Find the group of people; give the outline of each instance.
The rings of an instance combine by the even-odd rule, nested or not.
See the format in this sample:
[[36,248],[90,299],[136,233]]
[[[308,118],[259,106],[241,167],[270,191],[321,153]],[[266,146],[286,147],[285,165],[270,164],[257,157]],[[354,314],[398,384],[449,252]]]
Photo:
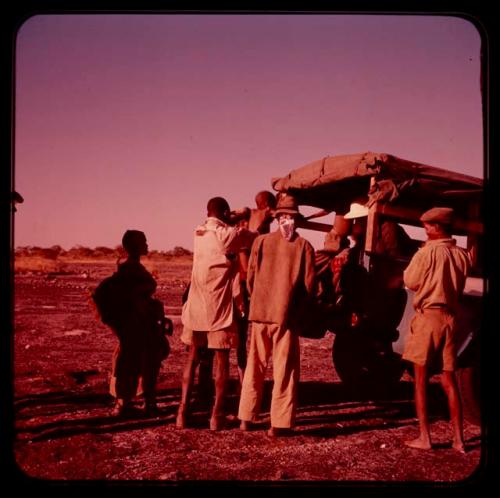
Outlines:
[[[183,332],[182,339],[189,347],[189,355],[183,374],[181,399],[176,420],[177,427],[184,428],[188,424],[190,396],[196,367],[205,349],[214,350],[215,360],[214,371],[215,393],[209,427],[214,430],[222,429],[227,421],[224,407],[229,373],[229,355],[232,348],[237,349],[241,388],[239,415],[242,430],[248,430],[260,411],[266,366],[272,354],[274,383],[271,405],[271,434],[276,434],[293,426],[295,417],[297,387],[299,378],[299,340],[298,319],[301,314],[301,303],[314,293],[314,248],[295,232],[295,222],[299,213],[294,199],[288,196],[276,200],[270,192],[261,192],[256,197],[257,209],[231,212],[228,202],[220,197],[211,198],[207,205],[207,218],[205,223],[196,228],[194,236],[193,266],[189,291],[182,313]],[[251,322],[250,343],[247,356],[246,327]],[[270,233],[270,222],[275,218],[278,223],[278,231]]]
[[[296,232],[297,222],[300,216],[296,200],[288,194],[273,195],[265,190],[256,196],[257,208],[232,211],[224,197],[214,197],[208,201],[206,220],[195,229],[192,274],[182,311],[183,330],[181,340],[190,348],[182,378],[181,398],[176,418],[176,427],[183,430],[190,424],[190,404],[196,368],[200,368],[198,383],[202,381],[202,364],[209,364],[203,375],[211,378],[213,359],[214,397],[209,424],[211,430],[223,429],[227,422],[225,403],[228,384],[231,348],[236,350],[241,389],[238,413],[241,431],[251,430],[259,415],[267,366],[272,356],[273,384],[271,399],[269,436],[291,435],[295,424],[300,365],[299,337],[307,323],[308,306],[317,296],[317,279],[318,256],[311,244]],[[413,256],[403,275],[404,285],[415,292],[415,314],[403,357],[414,364],[415,401],[420,430],[419,438],[406,443],[412,448],[431,449],[431,439],[427,414],[426,388],[430,363],[440,358],[442,367],[441,381],[448,399],[453,430],[453,449],[464,452],[461,406],[454,373],[456,366],[456,346],[454,340],[455,316],[470,264],[467,252],[459,247],[452,237],[453,211],[449,208],[437,207],[425,212],[421,218],[428,240]],[[151,360],[145,352],[156,348],[138,346],[138,339],[144,327],[129,318],[122,324],[112,324],[120,343],[114,356],[112,392],[117,398],[115,413],[122,414],[129,409],[139,379],[144,378],[144,365],[152,362],[154,369],[146,379],[157,376],[159,363],[169,353],[164,351]],[[140,256],[148,252],[143,232],[129,231],[122,243],[130,258],[118,270],[131,269],[129,284],[136,294],[151,297],[157,283],[139,262]],[[147,411],[155,411],[154,380],[145,391]],[[369,211],[362,205],[357,215],[347,213],[346,218],[364,218]],[[123,331],[136,330],[134,341],[127,338]],[[340,254],[347,248],[342,242],[335,247]],[[271,233],[270,227],[274,219],[279,227]],[[337,270],[341,257],[331,263]],[[247,329],[251,334],[247,353]]]

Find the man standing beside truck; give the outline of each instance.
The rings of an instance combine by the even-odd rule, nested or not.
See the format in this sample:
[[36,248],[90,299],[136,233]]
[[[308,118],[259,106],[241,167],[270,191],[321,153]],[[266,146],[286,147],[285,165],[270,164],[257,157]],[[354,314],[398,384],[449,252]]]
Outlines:
[[420,432],[419,438],[405,442],[409,447],[421,449],[432,449],[427,409],[427,379],[430,365],[437,360],[442,371],[441,384],[447,396],[453,433],[452,447],[459,452],[464,452],[462,407],[455,376],[456,363],[455,318],[460,297],[463,291],[470,266],[470,262],[467,252],[456,245],[456,241],[451,237],[453,216],[452,208],[436,207],[427,211],[420,217],[427,236],[427,242],[413,257],[404,273],[404,283],[410,289],[415,291],[413,305],[416,312],[410,326],[410,331],[402,358],[414,364],[415,403]]
[[278,231],[258,236],[252,246],[248,269],[247,285],[250,297],[249,319],[251,323],[251,336],[247,367],[244,374],[238,416],[241,421],[240,429],[248,431],[260,412],[266,369],[271,355],[273,368],[273,386],[270,411],[271,426],[268,432],[269,437],[289,435],[294,425],[297,405],[297,389],[299,380],[300,358],[299,334],[307,300],[313,298],[315,289],[314,250],[310,243],[296,233],[295,226],[299,213],[296,201],[292,196],[284,195],[278,201],[275,213],[278,224]]

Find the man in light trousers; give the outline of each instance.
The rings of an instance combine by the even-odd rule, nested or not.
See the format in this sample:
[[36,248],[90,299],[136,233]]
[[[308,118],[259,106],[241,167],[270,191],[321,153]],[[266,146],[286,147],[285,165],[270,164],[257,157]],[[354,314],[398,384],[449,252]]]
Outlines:
[[297,403],[297,391],[299,379],[300,357],[299,339],[300,325],[308,301],[315,293],[314,250],[310,243],[298,235],[295,230],[295,224],[299,213],[296,202],[291,196],[285,195],[280,198],[275,212],[279,228],[274,232],[257,237],[252,247],[247,274],[247,285],[250,296],[249,319],[251,323],[251,336],[247,367],[244,375],[238,415],[241,421],[241,430],[249,430],[259,414],[262,397],[266,367],[271,354],[273,363],[273,387],[270,413],[271,425],[268,436],[288,435],[294,427]]

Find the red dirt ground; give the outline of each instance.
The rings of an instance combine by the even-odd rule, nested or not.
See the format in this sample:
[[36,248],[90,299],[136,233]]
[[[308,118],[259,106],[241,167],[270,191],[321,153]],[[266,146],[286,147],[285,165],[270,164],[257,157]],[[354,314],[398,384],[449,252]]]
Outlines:
[[[329,333],[321,340],[301,339],[301,378],[296,436],[272,439],[265,435],[269,424],[269,381],[261,419],[255,431],[244,433],[237,428],[237,422],[227,430],[215,433],[208,430],[208,409],[196,404],[193,427],[182,431],[174,429],[174,418],[180,394],[180,378],[187,351],[179,340],[181,295],[189,279],[190,261],[173,261],[145,263],[155,273],[159,284],[157,295],[165,304],[166,313],[176,323],[174,334],[170,341],[172,350],[161,371],[158,385],[160,415],[156,417],[118,420],[110,416],[112,401],[108,393],[111,354],[116,342],[111,332],[97,320],[88,301],[87,290],[113,270],[113,263],[83,262],[66,265],[64,274],[17,274],[15,282],[15,399],[14,403],[16,430],[15,456],[20,469],[28,476],[50,480],[152,480],[172,484],[210,480],[225,481],[299,483],[422,482],[434,482],[460,485],[460,481],[473,477],[480,464],[481,452],[481,430],[465,422],[467,453],[463,455],[451,449],[446,402],[434,377],[429,388],[430,410],[435,449],[431,451],[409,449],[403,442],[417,435],[410,378],[405,374],[396,392],[382,398],[374,393],[355,393],[347,391],[337,377],[331,361],[333,335]],[[232,355],[230,413],[236,413],[238,384],[235,359]]]

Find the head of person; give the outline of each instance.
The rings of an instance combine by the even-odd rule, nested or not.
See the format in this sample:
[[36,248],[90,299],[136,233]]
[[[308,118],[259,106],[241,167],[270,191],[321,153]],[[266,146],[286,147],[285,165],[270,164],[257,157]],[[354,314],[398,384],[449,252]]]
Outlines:
[[207,217],[214,217],[226,223],[230,220],[230,208],[228,202],[224,198],[220,197],[214,197],[209,200],[207,204]]
[[122,238],[122,245],[124,249],[130,256],[137,257],[148,254],[148,247],[146,237],[143,231],[135,230],[127,230]]
[[274,215],[278,223],[278,226],[281,233],[285,240],[290,241],[295,237],[296,229],[296,222],[300,215],[297,202],[295,198],[287,194],[279,196],[274,214]]
[[368,198],[360,198],[351,203],[349,211],[344,215],[344,219],[353,221],[353,224],[351,228],[350,237],[353,241],[355,243],[363,238],[365,234],[368,214],[368,208],[366,204]]
[[423,213],[420,218],[427,236],[431,240],[450,237],[452,232],[452,226],[454,213],[452,208],[444,207],[434,207]]
[[24,198],[16,191],[12,191],[14,192],[11,192],[11,204],[13,209],[13,213],[17,211],[16,204],[19,204],[24,202]]
[[276,198],[271,192],[267,191],[260,191],[255,198],[256,205],[258,209],[267,209],[265,208],[276,209]]

